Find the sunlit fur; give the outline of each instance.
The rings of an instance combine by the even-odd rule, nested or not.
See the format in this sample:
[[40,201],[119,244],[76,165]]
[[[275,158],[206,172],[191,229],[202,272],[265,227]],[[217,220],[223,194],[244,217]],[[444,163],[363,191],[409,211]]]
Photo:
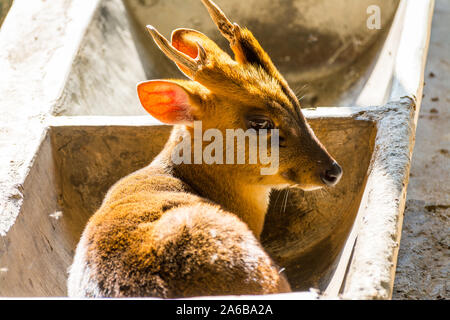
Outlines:
[[271,189],[295,185],[306,190],[324,187],[319,174],[335,161],[316,138],[303,117],[298,100],[250,31],[238,28],[232,47],[235,54],[235,60],[199,31],[184,29],[176,30],[172,36],[172,46],[194,58],[197,54],[197,42],[205,49],[207,60],[205,65],[195,72],[179,64],[179,68],[192,80],[168,80],[188,93],[192,119],[202,121],[203,129],[216,128],[225,133],[226,129],[246,129],[245,116],[251,113],[263,114],[271,118],[280,132],[282,143],[278,173],[270,176],[260,175],[261,165],[240,165],[172,164],[171,154],[178,141],[176,137],[194,133],[191,124],[175,125],[172,135],[160,155],[148,166],[122,179],[110,189],[98,211],[90,219],[77,248],[68,283],[69,296],[102,297],[150,296],[169,298],[206,295],[279,293],[291,291],[284,275],[259,244]]

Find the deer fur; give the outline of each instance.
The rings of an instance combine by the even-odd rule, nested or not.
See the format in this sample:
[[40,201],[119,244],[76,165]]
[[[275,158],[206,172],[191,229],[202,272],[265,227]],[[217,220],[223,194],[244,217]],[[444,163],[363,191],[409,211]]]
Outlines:
[[[264,250],[259,241],[268,205],[270,192],[272,188],[298,187],[308,191],[338,182],[341,174],[340,168],[316,138],[301,112],[299,102],[286,82],[250,31],[230,22],[212,1],[202,0],[220,31],[229,41],[235,55],[234,60],[206,36],[196,30],[180,29],[174,31],[170,42],[149,25],[149,32],[162,51],[177,64],[180,69],[191,80],[160,80],[143,82],[138,85],[138,93],[143,107],[156,118],[174,126],[172,134],[164,148],[150,165],[118,181],[108,192],[101,206],[88,222],[77,247],[68,282],[68,294],[73,297],[154,297],[171,298],[213,295],[263,294],[289,292],[290,286],[285,276]],[[280,152],[279,169],[277,174],[262,176],[258,164],[235,164],[229,165],[209,164],[174,164],[171,155],[181,136],[192,136],[192,124],[194,120],[202,121],[203,129],[216,128],[223,132],[227,129],[247,129],[246,118],[253,114],[262,115],[272,121],[274,126],[280,130]],[[332,180],[323,178],[332,166],[339,169]]]

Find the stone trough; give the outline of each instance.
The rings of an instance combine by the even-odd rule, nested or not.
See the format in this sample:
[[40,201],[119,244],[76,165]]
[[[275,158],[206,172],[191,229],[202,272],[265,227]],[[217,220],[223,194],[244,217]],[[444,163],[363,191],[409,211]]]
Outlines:
[[[171,129],[145,114],[136,98],[135,83],[146,79],[181,77],[176,69],[156,48],[143,28],[148,24],[156,25],[166,37],[176,27],[190,27],[204,32],[226,48],[199,1],[76,0],[56,1],[39,1],[15,0],[0,29],[0,148],[0,296],[51,297],[66,295],[67,268],[71,264],[75,247],[88,218],[96,211],[109,187],[120,178],[148,164],[163,146]],[[391,297],[414,137],[422,95],[423,77],[434,1],[348,0],[336,2],[303,0],[283,1],[217,1],[229,17],[252,30],[293,87],[299,88],[305,115],[319,138],[344,169],[344,178],[335,188],[310,192],[292,191],[273,192],[262,239],[263,246],[284,269],[295,292],[281,295],[249,298],[316,299],[320,298],[387,299]],[[368,20],[375,11],[381,12],[380,29],[369,28]]]

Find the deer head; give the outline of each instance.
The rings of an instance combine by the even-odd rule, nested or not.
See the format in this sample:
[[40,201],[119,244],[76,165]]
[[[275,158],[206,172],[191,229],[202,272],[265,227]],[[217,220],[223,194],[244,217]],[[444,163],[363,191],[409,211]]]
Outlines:
[[202,121],[202,129],[216,128],[224,132],[227,129],[279,129],[279,168],[276,174],[261,176],[258,165],[234,166],[216,166],[216,170],[224,170],[233,171],[235,177],[241,177],[247,183],[253,183],[275,187],[296,186],[305,190],[311,190],[326,186],[333,186],[338,182],[342,174],[341,168],[315,136],[302,113],[298,100],[286,81],[250,31],[230,22],[218,6],[209,0],[202,0],[213,20],[222,34],[229,42],[234,55],[234,59],[218,47],[216,43],[200,32],[189,29],[177,29],[172,33],[171,43],[152,26],[147,26],[149,32],[158,46],[179,68],[191,80],[159,80],[143,82],[138,85],[138,94],[142,104],[149,113],[161,121],[169,124],[182,125],[188,130],[192,130],[194,120]]

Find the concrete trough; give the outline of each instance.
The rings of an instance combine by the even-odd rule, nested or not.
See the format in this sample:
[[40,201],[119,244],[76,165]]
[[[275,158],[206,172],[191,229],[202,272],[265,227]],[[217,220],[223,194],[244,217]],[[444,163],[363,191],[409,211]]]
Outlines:
[[[5,70],[0,77],[0,96],[6,97],[0,107],[0,296],[52,297],[66,295],[67,268],[71,264],[75,247],[88,218],[95,212],[109,187],[120,178],[148,164],[164,145],[171,128],[156,121],[142,111],[135,93],[135,84],[145,79],[179,77],[174,68],[155,48],[143,29],[146,24],[153,24],[165,34],[178,27],[193,27],[222,43],[199,1],[150,1],[118,0],[34,2],[15,0],[0,30],[0,69]],[[303,0],[280,2],[279,13],[273,15],[272,1],[251,1],[244,5],[238,1],[218,1],[231,18],[253,31],[293,86],[302,88],[307,83],[303,104],[307,107],[304,112],[319,138],[343,167],[344,177],[337,187],[324,191],[282,191],[273,193],[262,241],[268,252],[283,267],[295,292],[281,295],[249,298],[316,299],[320,298],[387,299],[391,297],[414,137],[421,100],[423,75],[434,1],[369,1],[347,0],[338,5],[329,2]],[[367,29],[368,7],[374,3],[382,10],[381,30]]]

